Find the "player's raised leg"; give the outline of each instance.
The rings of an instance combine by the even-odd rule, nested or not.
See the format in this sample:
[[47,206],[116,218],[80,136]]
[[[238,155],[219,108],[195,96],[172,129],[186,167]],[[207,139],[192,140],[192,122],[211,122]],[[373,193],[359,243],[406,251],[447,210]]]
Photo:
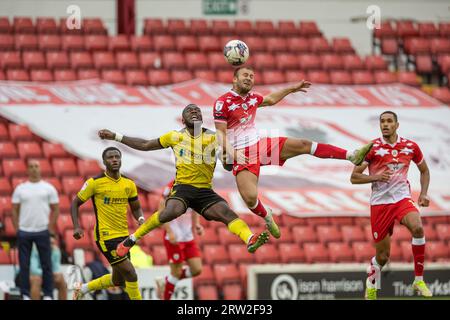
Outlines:
[[167,222],[171,221],[186,212],[187,208],[186,204],[182,200],[176,199],[168,199],[166,207],[160,212],[156,212],[145,221],[134,233],[129,236],[122,242],[117,246],[117,255],[121,257],[125,256],[129,251],[132,246],[141,238],[156,228]]
[[233,211],[231,209],[225,201],[221,201],[212,205],[203,212],[204,217],[211,220],[219,221],[227,225],[229,231],[234,234],[238,236],[243,242],[247,244],[247,248],[250,253],[254,253],[257,249],[268,241],[269,237],[269,233],[266,231],[264,231],[259,234],[254,234],[244,220],[240,219],[237,214]]
[[412,237],[412,249],[414,260],[414,265],[415,279],[413,283],[413,289],[420,295],[426,297],[432,297],[432,294],[423,279],[424,268],[425,258],[425,237],[423,228],[420,216],[418,212],[410,212],[402,218],[401,223],[407,227],[411,233]]
[[353,151],[349,151],[329,144],[319,143],[305,139],[293,138],[287,138],[281,150],[280,159],[284,161],[293,157],[304,154],[309,154],[319,158],[350,160],[354,165],[360,165],[363,161],[365,157],[372,147],[373,143],[371,142]]
[[270,233],[276,238],[280,238],[280,230],[273,218],[272,211],[270,208],[266,208],[258,197],[258,176],[248,170],[244,170],[237,173],[236,177],[236,181],[238,189],[242,198],[250,210],[255,214],[263,218]]
[[382,240],[375,243],[376,255],[371,260],[370,264],[367,269],[367,274],[368,276],[366,281],[365,300],[377,300],[377,290],[381,287],[380,278],[382,267],[388,262],[390,255],[391,236],[388,233]]

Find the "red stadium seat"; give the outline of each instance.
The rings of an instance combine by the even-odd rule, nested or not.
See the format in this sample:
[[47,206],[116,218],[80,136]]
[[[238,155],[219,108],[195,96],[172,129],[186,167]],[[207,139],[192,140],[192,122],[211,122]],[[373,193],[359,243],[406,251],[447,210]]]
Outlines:
[[39,158],[43,156],[43,153],[40,145],[36,142],[30,142],[26,141],[28,142],[18,142],[17,145],[18,151],[21,158],[25,160],[29,158]]
[[197,294],[199,300],[219,300],[219,296],[217,287],[214,285],[201,285],[203,286],[199,286],[196,290]]
[[102,70],[101,75],[102,80],[113,83],[118,84],[125,84],[125,78],[123,72],[120,70]]
[[164,231],[162,228],[158,228],[153,230],[144,236],[140,241],[144,243],[147,246],[151,247],[157,245],[163,245],[164,243]]
[[[71,19],[65,18],[60,18],[58,26],[59,32],[60,34],[65,35],[80,35],[84,32],[82,26],[82,21],[80,21],[79,26],[77,24],[74,18],[69,18]],[[69,25],[68,27],[68,23],[69,21]]]
[[243,289],[241,285],[242,284],[225,284],[222,289],[224,300],[241,300],[243,296]]
[[91,54],[88,52],[73,52],[70,54],[70,58],[72,69],[87,69],[92,68],[95,66],[94,65]]
[[[0,123],[0,141],[10,140],[9,139],[9,135],[7,127],[4,125],[6,124]],[[1,152],[1,148],[0,150]]]
[[206,55],[202,52],[188,52],[187,54],[186,52],[186,57],[185,62],[186,60],[186,65],[190,70],[199,69],[206,69],[208,66],[208,60]]
[[78,248],[87,249],[91,249],[92,247],[90,236],[89,232],[86,232],[84,236],[80,239],[77,240],[73,238],[73,230],[69,229],[68,229],[64,231],[64,238],[66,252],[71,255],[73,254],[73,250]]
[[116,59],[118,68],[123,70],[126,69],[138,69],[139,67],[139,62],[137,56],[134,52],[118,52],[116,55]]
[[283,38],[274,36],[275,37],[268,37],[265,39],[266,45],[266,51],[274,53],[277,52],[287,52],[289,49],[287,41]]
[[0,17],[0,33],[5,34],[11,33],[13,30],[12,26],[9,21],[9,18],[7,17]]
[[3,235],[7,237],[16,237],[17,233],[14,227],[12,217],[10,216],[6,216],[4,219],[4,228]]
[[113,69],[116,67],[116,63],[114,54],[111,52],[106,51],[104,52],[94,52],[93,54],[93,58],[94,64],[96,69]]
[[184,55],[178,52],[166,52],[162,54],[162,59],[163,65],[165,69],[183,69],[186,67],[186,63],[184,57]]
[[[447,241],[450,240],[450,224],[436,224],[435,226],[439,239],[443,241]],[[429,238],[428,234],[425,234],[425,237]]]
[[83,36],[79,35],[63,35],[62,38],[62,49],[65,51],[83,51],[85,48],[85,41]]
[[300,34],[305,37],[318,37],[322,36],[322,34],[317,25],[316,22],[312,21],[300,21]]
[[312,83],[325,84],[330,83],[331,81],[328,72],[320,70],[313,70],[308,72],[307,77],[308,81],[311,81]]
[[324,70],[328,70],[343,69],[344,65],[342,60],[340,56],[335,54],[326,54],[321,56],[322,67]]
[[342,235],[340,231],[337,226],[332,225],[324,226],[326,225],[322,226],[317,226],[317,235],[319,239],[322,243],[333,242],[341,241],[342,239]]
[[248,214],[244,214],[240,215],[240,218],[246,222],[251,228],[256,228],[262,226],[264,223],[261,217],[258,216],[252,213],[246,213]]
[[11,51],[15,49],[14,42],[14,38],[12,35],[6,34],[0,34],[0,50],[3,51]]
[[239,34],[242,35],[250,35],[255,34],[255,29],[253,29],[253,26],[251,21],[249,20],[235,20],[234,23],[234,30],[238,30]]
[[67,81],[73,81],[77,80],[77,76],[75,72],[73,70],[69,69],[62,69],[60,70],[55,70],[53,75],[54,79],[54,81],[58,82]]
[[154,49],[159,52],[164,51],[175,51],[176,49],[176,45],[174,39],[174,37],[169,35],[155,35],[153,38]]
[[352,84],[352,80],[351,75],[349,72],[345,71],[331,71],[330,74],[331,83],[336,84],[344,85],[348,85]]
[[33,134],[26,125],[21,125],[10,123],[9,126],[9,132],[11,140],[15,142],[20,141],[30,141],[34,140],[34,136]]
[[223,245],[206,245],[204,246],[203,247],[203,256],[205,261],[209,264],[228,263],[230,260],[228,253]]
[[23,67],[22,66],[22,61],[21,56],[19,52],[8,51],[6,52],[0,53],[0,67],[4,69],[19,68]]
[[144,35],[142,36],[131,36],[130,40],[131,50],[138,52],[141,51],[149,51],[153,49],[153,45],[152,38],[148,36]]
[[52,82],[53,80],[53,75],[51,71],[49,70],[32,70],[31,69],[30,74],[31,81],[40,82]]
[[304,54],[299,56],[299,60],[301,69],[304,71],[321,69],[321,60],[319,56],[315,54]]
[[204,229],[204,234],[200,237],[199,238],[199,243],[203,244],[201,245],[210,244],[219,244],[219,239],[216,229],[210,227]]
[[15,188],[20,184],[25,182],[28,181],[28,177],[26,176],[13,176],[11,180],[11,184],[13,189],[17,189]]
[[298,244],[292,243],[280,243],[278,246],[279,253],[280,257],[282,263],[296,263],[305,262],[306,260],[305,254]]
[[66,52],[54,51],[50,51],[52,52],[47,52],[46,55],[47,67],[51,69],[65,69],[70,67],[69,58]]
[[244,245],[241,239],[237,236],[229,231],[227,227],[223,227],[221,226],[215,231],[218,233],[219,241],[223,246],[230,244],[239,244]]
[[209,81],[216,81],[216,76],[213,70],[195,70],[194,73],[194,77],[197,78]]
[[401,20],[396,22],[397,34],[400,38],[417,36],[420,34],[419,33],[413,21],[403,21]]
[[60,210],[61,212],[65,212],[70,213],[71,203],[72,199],[69,199],[67,195],[63,194],[60,194],[59,197],[59,204]]
[[[12,215],[12,208],[11,197],[9,196],[0,196],[0,216],[11,215]],[[15,188],[15,187],[13,184],[12,187],[13,191]]]
[[130,42],[127,35],[121,34],[117,35],[108,37],[108,49],[111,51],[128,51],[131,49]]
[[263,83],[267,85],[274,84],[280,84],[285,82],[285,78],[283,73],[281,72],[283,71],[275,70],[270,70],[266,71],[263,71],[262,73],[262,77]]
[[375,72],[374,73],[374,77],[375,83],[380,84],[386,84],[393,83],[397,82],[397,76],[395,73],[387,71],[377,71]]
[[18,69],[8,69],[7,72],[6,77],[7,75],[7,80],[14,81],[28,81],[30,80],[28,72],[26,70]]
[[436,55],[450,53],[450,39],[442,39],[438,38],[436,39],[431,39],[430,42],[430,49],[431,53]]
[[445,55],[438,57],[437,61],[440,69],[442,73],[447,74],[449,71],[450,73],[450,54],[446,54],[448,55]]
[[[13,190],[9,181],[10,180],[4,177],[0,177],[0,195],[4,196],[8,196],[12,194]],[[0,221],[1,219],[2,214],[0,211]]]
[[365,65],[363,60],[362,60],[360,56],[356,55],[344,55],[342,58],[344,68],[346,71],[359,70],[363,70],[365,69]]
[[183,19],[168,19],[167,21],[167,25],[166,30],[168,33],[173,35],[184,34],[188,33],[188,29],[186,23]]
[[45,58],[43,53],[38,51],[34,52],[24,52],[23,55],[23,64],[26,69],[33,69],[31,68],[43,69],[46,67],[46,63]]
[[278,24],[278,34],[281,36],[287,36],[285,37],[294,36],[298,36],[300,33],[300,31],[296,25],[294,21],[290,21],[284,20],[286,21],[279,21]]
[[134,86],[138,85],[142,86],[146,86],[148,85],[148,81],[147,76],[145,72],[141,70],[127,70],[126,69],[125,74],[126,84]]
[[74,195],[79,192],[84,183],[84,179],[80,177],[62,177],[62,186],[65,194],[70,195]]
[[450,22],[440,22],[439,24],[439,28],[440,36],[443,37],[449,37],[450,35]]
[[167,265],[168,263],[168,259],[166,250],[164,246],[162,245],[156,245],[151,247],[152,252],[152,256],[156,265]]
[[364,233],[362,229],[359,225],[344,225],[341,227],[342,239],[344,241],[350,243],[358,241],[362,241],[366,240],[365,234]]
[[421,74],[428,73],[432,73],[433,69],[433,63],[430,55],[418,55],[415,57],[416,73]]
[[161,67],[162,63],[161,56],[159,53],[155,52],[142,52],[140,53],[139,54],[139,61],[141,68],[146,69],[144,70],[151,69],[158,69]]
[[194,286],[198,286],[208,284],[215,284],[215,280],[213,271],[211,265],[207,264],[203,265],[201,274],[194,278],[193,277]]
[[289,51],[293,53],[304,53],[311,52],[311,48],[309,40],[310,39],[298,37],[288,38],[287,40]]
[[306,225],[306,219],[293,216],[292,216],[286,213],[285,213],[281,215],[281,219],[283,223],[284,226],[287,226],[292,227],[298,225]]
[[328,245],[328,250],[331,262],[335,263],[344,262],[352,262],[354,261],[353,252],[349,245],[347,243],[343,242],[330,242]]
[[8,264],[8,265],[12,263],[12,261],[9,252],[6,251],[2,248],[0,248],[0,265]]
[[36,20],[36,29],[38,34],[55,34],[59,33],[58,27],[54,18],[46,17],[38,17]]
[[312,52],[317,53],[323,53],[330,52],[333,50],[332,49],[326,38],[320,37],[310,38],[310,43],[312,51]]
[[416,73],[411,71],[403,71],[398,73],[398,80],[399,82],[407,85],[419,87],[420,86],[420,82]]
[[83,213],[80,218],[81,226],[84,230],[94,230],[94,228],[96,224],[96,218],[94,214],[89,214]]
[[397,33],[394,27],[396,26],[389,21],[382,21],[379,29],[374,29],[374,37],[377,38],[395,38],[397,34]]
[[[222,53],[220,52],[211,52],[209,53],[208,54],[208,63],[210,68],[214,70],[221,69],[227,69],[228,72],[230,70],[230,66],[225,59]],[[230,80],[232,79],[231,77]]]
[[107,34],[107,30],[104,26],[102,20],[99,18],[84,18],[82,22],[82,26],[84,30],[85,34],[90,34],[105,35]]
[[0,142],[0,156],[2,159],[9,158],[17,158],[18,156],[18,152],[16,146],[13,142],[9,141],[3,141],[5,142]]
[[65,150],[62,144],[55,143],[43,142],[42,145],[43,152],[45,157],[51,160],[53,158],[61,158],[66,157],[69,155],[68,154]]
[[372,243],[370,242],[364,241],[366,242],[356,242],[352,243],[352,247],[354,256],[356,261],[359,262],[368,262],[375,254],[375,248],[374,248]]
[[256,33],[262,36],[273,36],[277,35],[277,31],[275,27],[273,22],[270,20],[256,20],[255,23],[255,29]]
[[49,183],[54,186],[58,193],[59,194],[61,194],[63,190],[62,187],[61,183],[59,179],[60,178],[54,177],[45,177],[47,178],[43,179]]
[[407,54],[413,55],[422,54],[426,54],[430,53],[430,43],[428,39],[420,38],[406,38],[404,42],[404,52]]
[[450,251],[448,245],[440,241],[428,241],[426,245],[426,249],[425,256],[427,260],[436,261],[449,261],[450,259]]
[[434,241],[438,240],[441,233],[438,229],[435,229],[433,225],[424,225],[423,227],[425,236],[428,241]]
[[279,53],[281,54],[277,54],[276,65],[277,63],[277,68],[281,70],[294,69],[298,69],[299,67],[299,63],[297,55],[290,53]]
[[177,50],[179,52],[197,51],[198,49],[197,39],[195,36],[191,35],[177,35],[175,39]]
[[193,35],[205,35],[210,33],[210,30],[208,26],[208,21],[204,19],[191,19],[189,23],[189,32]]
[[108,49],[108,37],[104,35],[88,35],[86,36],[85,37],[85,48],[86,50],[95,51],[107,51]]
[[397,55],[399,51],[399,45],[396,38],[388,38],[386,39],[382,39],[381,42],[381,53],[385,55]]
[[[71,230],[73,227],[72,219],[70,214],[61,213],[58,217],[57,224],[57,229],[60,234],[64,234],[66,230]],[[64,197],[60,197],[60,208],[61,206],[61,198],[63,198]],[[85,233],[87,233],[87,230],[85,230]],[[66,200],[68,199],[66,198],[65,198]]]
[[365,60],[365,63],[368,70],[387,70],[387,64],[385,60],[384,60],[382,56],[367,56]]
[[35,26],[34,26],[31,18],[29,17],[14,17],[13,20],[13,28],[15,33],[35,33]]
[[254,253],[256,262],[259,264],[268,263],[279,263],[280,259],[279,253],[278,252],[274,244],[266,244],[262,246]]
[[[294,243],[295,241],[294,237],[289,226],[283,226],[281,222],[283,222],[280,220],[279,226],[282,237],[279,239],[277,239],[277,243]],[[260,224],[262,222],[261,220]]]
[[375,83],[375,81],[371,72],[367,71],[363,71],[359,70],[360,71],[356,71],[352,72],[352,75],[353,83],[357,85],[366,84],[371,84]]
[[38,43],[38,39],[35,35],[25,34],[19,34],[15,36],[15,48],[18,50],[23,50],[21,51],[29,50],[33,50],[31,51],[37,50],[39,46]]
[[328,262],[329,260],[329,256],[328,249],[321,243],[305,243],[303,246],[307,263],[313,263]]
[[308,242],[317,242],[318,240],[316,233],[313,227],[311,226],[302,226],[298,225],[300,226],[295,226],[292,228],[292,232],[296,243],[300,244]]
[[255,255],[248,252],[246,245],[242,242],[239,244],[232,244],[228,245],[228,251],[231,262],[236,263],[246,263],[251,264],[255,262]]
[[78,175],[78,171],[75,162],[72,158],[53,158],[52,161],[53,170],[56,176],[60,177],[63,176],[76,176]]
[[211,35],[208,35],[204,36],[199,36],[198,39],[198,47],[199,51],[204,52],[215,52],[219,51],[222,52],[223,46],[225,44],[221,44],[218,36]]
[[231,70],[220,70],[218,71],[217,72],[217,81],[223,83],[230,83],[230,82],[233,78],[233,74]]
[[332,46],[335,53],[344,54],[354,54],[355,52],[354,48],[352,46],[349,38],[333,38],[332,42]]
[[87,160],[77,159],[77,165],[79,174],[84,177],[88,177],[97,175],[102,172],[102,170],[98,164],[99,163],[95,160]]
[[166,31],[162,19],[149,18],[145,18],[147,19],[144,19],[144,33],[145,35],[158,34],[164,34]]
[[212,20],[212,24],[210,30],[211,30],[213,34],[220,35],[228,35],[233,33],[235,31],[234,30],[231,26],[229,21],[227,20]]
[[177,83],[192,80],[194,77],[190,70],[172,70],[170,73],[170,75],[172,80],[171,82],[173,83]]
[[240,281],[240,277],[239,272],[235,264],[215,264],[214,266],[213,264],[213,269],[216,281],[216,282],[219,286],[223,286],[226,283],[239,283]]
[[403,252],[402,247],[397,241],[392,241],[391,244],[390,248],[390,252],[389,261],[396,262],[404,262],[409,261],[410,258],[412,258],[411,251],[411,243],[409,246],[409,252],[408,257],[410,257],[409,259],[405,259],[404,256]]
[[393,234],[391,238],[395,241],[411,241],[412,237],[412,236],[409,230],[404,226],[397,224],[396,224],[394,228]]
[[449,104],[450,102],[450,91],[448,88],[444,87],[440,88],[434,88],[431,95],[435,98],[446,104]]

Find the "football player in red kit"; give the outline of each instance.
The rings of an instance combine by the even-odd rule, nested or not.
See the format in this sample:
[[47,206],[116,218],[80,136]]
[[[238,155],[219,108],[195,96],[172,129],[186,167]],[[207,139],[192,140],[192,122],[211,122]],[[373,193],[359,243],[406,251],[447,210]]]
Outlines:
[[[372,183],[372,193],[370,201],[371,207],[371,220],[372,234],[375,244],[376,256],[372,258],[368,271],[368,276],[366,284],[365,298],[372,300],[377,298],[377,291],[380,287],[380,273],[382,268],[387,262],[389,258],[391,237],[396,220],[408,228],[412,236],[412,251],[414,258],[415,279],[413,283],[413,289],[426,298],[433,295],[423,280],[425,248],[425,237],[418,208],[411,197],[411,191],[407,176],[411,160],[416,164],[420,172],[421,190],[417,205],[425,207],[429,206],[429,199],[427,193],[430,180],[430,173],[422,152],[416,143],[408,139],[400,137],[397,133],[399,125],[397,115],[391,111],[385,111],[380,116],[380,128],[383,136],[373,140],[373,147],[361,165],[355,167],[351,176],[351,183],[356,184]],[[368,166],[369,170],[369,175],[363,173]]]
[[370,143],[355,151],[349,151],[327,144],[319,143],[308,140],[288,137],[268,137],[260,139],[255,124],[256,112],[258,108],[275,105],[287,95],[297,92],[305,92],[312,85],[307,80],[272,93],[264,97],[257,93],[251,91],[254,84],[254,71],[248,67],[240,67],[235,70],[232,89],[217,99],[214,105],[214,118],[219,143],[223,151],[223,158],[232,158],[222,160],[229,163],[228,167],[236,177],[237,186],[241,196],[250,210],[257,215],[264,218],[268,229],[275,238],[280,238],[280,230],[273,219],[271,209],[265,207],[258,198],[258,182],[261,165],[283,165],[285,161],[293,157],[304,154],[310,154],[319,158],[328,158],[348,160],[357,165],[361,164],[371,147]]

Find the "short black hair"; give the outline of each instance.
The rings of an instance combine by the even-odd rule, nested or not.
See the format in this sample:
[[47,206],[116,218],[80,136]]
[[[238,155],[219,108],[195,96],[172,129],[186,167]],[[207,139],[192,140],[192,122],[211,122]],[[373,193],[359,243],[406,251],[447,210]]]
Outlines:
[[234,70],[234,75],[232,76],[237,77],[238,74],[240,70],[244,69],[248,69],[249,70],[254,71],[252,67],[246,66],[243,66],[239,67]]
[[104,161],[107,152],[110,151],[114,150],[119,152],[120,155],[122,155],[121,151],[118,148],[114,147],[109,147],[105,149],[102,154],[102,158]]
[[396,113],[392,111],[383,111],[385,112],[381,113],[379,119],[381,120],[382,115],[387,114],[392,114],[394,116],[395,122],[398,122],[398,118]]

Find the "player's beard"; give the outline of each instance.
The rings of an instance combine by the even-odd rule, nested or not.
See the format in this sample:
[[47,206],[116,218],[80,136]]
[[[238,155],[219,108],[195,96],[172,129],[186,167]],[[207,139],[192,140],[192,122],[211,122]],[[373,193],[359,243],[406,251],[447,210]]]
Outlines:
[[246,95],[252,88],[251,84],[250,86],[245,86],[247,85],[243,84],[239,86],[239,90],[241,95]]

